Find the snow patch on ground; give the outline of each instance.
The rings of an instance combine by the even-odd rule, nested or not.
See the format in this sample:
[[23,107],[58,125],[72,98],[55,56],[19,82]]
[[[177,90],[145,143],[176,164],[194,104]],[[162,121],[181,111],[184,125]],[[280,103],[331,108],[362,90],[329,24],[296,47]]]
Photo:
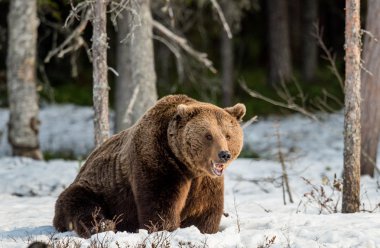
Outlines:
[[[5,157],[0,158],[0,247],[24,247],[33,240],[64,242],[68,240],[81,243],[81,247],[88,247],[94,240],[105,242],[111,247],[134,245],[144,242],[148,244],[161,239],[167,240],[174,247],[195,245],[201,247],[254,247],[263,246],[273,239],[273,244],[269,247],[380,247],[380,214],[376,206],[380,203],[379,184],[377,178],[362,177],[361,188],[362,212],[354,214],[330,213],[340,209],[342,192],[338,191],[342,173],[343,157],[343,113],[321,115],[321,121],[316,122],[298,115],[282,118],[273,117],[261,120],[245,129],[245,146],[250,147],[260,155],[261,159],[238,159],[227,169],[225,179],[225,211],[227,215],[222,218],[220,230],[217,234],[207,235],[202,234],[194,227],[179,229],[173,232],[161,232],[150,234],[143,230],[138,233],[110,232],[95,235],[89,239],[81,239],[73,232],[57,233],[52,226],[55,200],[60,192],[72,182],[78,171],[80,162],[59,160],[45,161],[35,161],[30,159]],[[42,148],[46,151],[70,151],[78,155],[85,156],[92,148],[92,109],[64,104],[64,106],[48,106],[41,111],[42,124],[41,131]],[[282,175],[281,165],[277,160],[279,150],[276,135],[277,129],[280,134],[281,148],[288,169],[289,181],[294,202],[292,205],[286,195],[286,206],[283,202]],[[0,109],[0,130],[4,130],[8,112]],[[4,149],[6,140],[3,136],[0,149],[2,156],[10,153]],[[326,207],[321,207],[319,201],[323,201]]]
[[[41,108],[39,117],[41,122],[40,130],[40,134],[41,149],[45,152],[64,154],[72,155],[84,158],[93,149],[94,145],[93,111],[92,107],[84,107],[72,105],[49,105]],[[11,150],[8,143],[7,124],[9,117],[9,110],[0,107],[0,155],[11,155]],[[113,124],[112,118],[113,113],[111,113],[110,125],[112,128]]]

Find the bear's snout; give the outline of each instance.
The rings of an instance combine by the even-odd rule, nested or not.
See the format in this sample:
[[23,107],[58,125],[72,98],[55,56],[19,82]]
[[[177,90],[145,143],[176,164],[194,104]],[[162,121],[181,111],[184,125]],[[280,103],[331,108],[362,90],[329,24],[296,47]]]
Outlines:
[[226,162],[231,159],[231,153],[228,151],[220,151],[218,154],[218,156],[221,161],[222,162]]

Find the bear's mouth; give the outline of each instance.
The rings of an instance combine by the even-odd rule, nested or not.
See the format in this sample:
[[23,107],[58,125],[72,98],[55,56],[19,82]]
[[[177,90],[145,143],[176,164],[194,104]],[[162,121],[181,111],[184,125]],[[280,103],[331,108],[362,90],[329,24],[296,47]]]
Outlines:
[[225,167],[223,163],[217,163],[212,161],[211,164],[212,164],[211,169],[213,173],[217,176],[222,176],[224,171],[224,167]]

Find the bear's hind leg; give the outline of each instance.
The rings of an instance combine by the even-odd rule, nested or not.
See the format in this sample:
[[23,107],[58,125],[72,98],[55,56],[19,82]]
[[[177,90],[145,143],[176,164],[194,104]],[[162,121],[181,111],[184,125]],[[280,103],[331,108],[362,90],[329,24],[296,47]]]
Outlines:
[[115,224],[113,221],[106,218],[106,211],[102,197],[96,194],[90,190],[84,187],[76,185],[72,185],[63,192],[59,197],[56,203],[54,221],[53,219],[53,224],[56,229],[61,232],[70,230],[74,230],[79,235],[83,237],[90,237],[92,234],[105,231],[115,231]]

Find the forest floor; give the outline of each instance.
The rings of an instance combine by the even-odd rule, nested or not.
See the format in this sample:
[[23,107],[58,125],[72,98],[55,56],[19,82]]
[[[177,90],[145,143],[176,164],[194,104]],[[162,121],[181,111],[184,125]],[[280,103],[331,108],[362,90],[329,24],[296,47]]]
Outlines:
[[[218,233],[211,235],[203,235],[194,227],[179,229],[173,232],[161,232],[150,234],[143,230],[138,233],[116,232],[108,232],[94,235],[89,239],[81,239],[74,232],[57,233],[52,226],[55,202],[59,193],[72,182],[81,164],[81,160],[64,160],[34,161],[29,159],[9,157],[9,148],[6,143],[6,136],[3,131],[0,143],[0,247],[26,247],[31,241],[40,240],[54,244],[54,247],[132,247],[151,247],[154,243],[161,247],[331,247],[380,247],[380,183],[378,178],[362,177],[361,186],[361,212],[353,214],[341,214],[341,179],[343,163],[343,116],[341,112],[332,114],[321,114],[318,122],[299,115],[284,117],[271,117],[260,120],[245,129],[245,149],[259,155],[258,159],[241,158],[237,160],[225,171],[225,213]],[[92,108],[63,105],[61,106],[48,106],[41,111],[41,145],[45,153],[57,153],[83,157],[92,149]],[[284,157],[291,192],[294,203],[290,203],[288,193],[283,194],[282,171],[279,154]],[[5,109],[0,109],[0,132],[5,130],[8,113]]]

